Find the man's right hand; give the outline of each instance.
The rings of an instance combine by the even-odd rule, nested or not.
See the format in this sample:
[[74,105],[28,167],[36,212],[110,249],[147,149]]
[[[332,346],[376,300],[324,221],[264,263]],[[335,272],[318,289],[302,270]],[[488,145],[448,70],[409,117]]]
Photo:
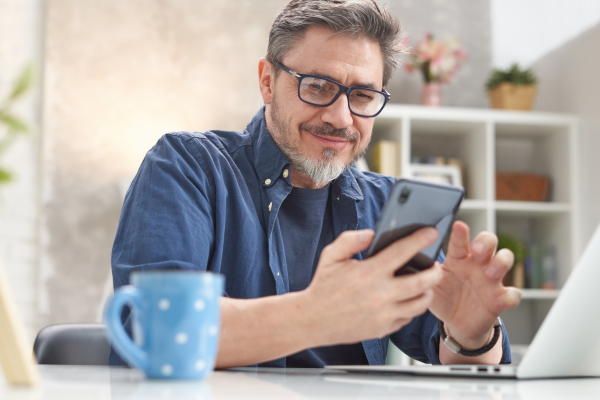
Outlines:
[[414,318],[426,311],[432,299],[432,289],[442,278],[441,266],[437,264],[428,270],[416,274],[394,277],[395,271],[436,239],[438,233],[432,228],[426,228],[396,242],[374,256],[364,261],[354,260],[352,256],[368,248],[374,236],[373,230],[348,231],[343,233],[331,244],[322,251],[318,266],[310,286],[303,291],[252,299],[238,299],[223,297],[221,303],[222,328],[216,367],[223,368],[250,365],[280,358],[310,348],[346,343],[355,343],[365,340],[382,337],[400,329]]
[[434,228],[424,228],[394,243],[374,256],[362,261],[354,260],[352,256],[367,249],[372,241],[375,233],[371,230],[347,231],[343,233],[332,243],[323,249],[315,274],[309,287],[302,293],[306,301],[302,303],[310,319],[308,323],[314,327],[312,340],[320,346],[347,343],[356,343],[364,340],[383,337],[398,330],[407,324],[415,317],[424,313],[428,308],[433,296],[432,288],[438,284],[442,277],[441,265],[437,263],[431,268],[417,274],[394,276],[395,271],[410,260],[420,251],[434,242],[438,234]]

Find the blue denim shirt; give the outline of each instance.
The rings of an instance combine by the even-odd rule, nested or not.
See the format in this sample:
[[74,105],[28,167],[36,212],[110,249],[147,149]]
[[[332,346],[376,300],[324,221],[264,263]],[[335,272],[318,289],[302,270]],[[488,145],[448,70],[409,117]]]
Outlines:
[[[293,188],[289,176],[283,177],[283,171],[290,168],[289,162],[268,133],[262,108],[242,132],[212,131],[201,133],[173,133],[164,135],[147,154],[126,196],[112,253],[112,265],[115,288],[128,284],[130,273],[140,270],[170,269],[207,270],[226,275],[225,296],[246,299],[289,293],[288,270],[277,213],[283,201]],[[393,178],[350,168],[332,183],[333,205],[333,225],[335,237],[347,230],[374,229],[384,203],[394,183]],[[391,336],[392,341],[411,357],[424,362],[439,363],[437,319],[428,311]],[[366,356],[370,365],[385,364],[389,337],[362,341]],[[510,362],[510,347],[504,330],[503,362]],[[285,367],[285,358],[261,364],[265,366]],[[121,364],[119,357],[112,353],[109,364]],[[354,258],[361,259],[366,255],[360,252]]]

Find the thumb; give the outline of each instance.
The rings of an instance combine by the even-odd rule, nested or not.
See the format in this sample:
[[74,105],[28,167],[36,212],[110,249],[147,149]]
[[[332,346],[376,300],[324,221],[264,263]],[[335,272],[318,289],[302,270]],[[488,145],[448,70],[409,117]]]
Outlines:
[[496,305],[500,310],[504,310],[516,307],[520,302],[522,293],[519,289],[512,287],[506,287],[504,292],[498,297],[496,301]]
[[319,265],[326,265],[350,259],[354,255],[368,248],[372,241],[374,235],[374,231],[370,229],[363,229],[365,230],[346,231],[341,234],[337,239],[323,249],[319,261]]

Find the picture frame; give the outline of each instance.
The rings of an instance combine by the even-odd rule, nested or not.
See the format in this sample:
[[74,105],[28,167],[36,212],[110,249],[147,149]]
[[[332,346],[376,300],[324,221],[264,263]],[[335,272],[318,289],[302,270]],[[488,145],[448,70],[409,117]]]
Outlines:
[[5,275],[0,261],[0,363],[6,379],[9,384],[27,386],[36,386],[39,381],[39,374],[36,362],[32,354],[32,348],[27,342],[24,330],[10,291],[6,275]]
[[425,180],[430,182],[446,184],[456,186],[463,187],[462,174],[459,166],[455,165],[420,164],[410,164],[408,175],[412,178]]

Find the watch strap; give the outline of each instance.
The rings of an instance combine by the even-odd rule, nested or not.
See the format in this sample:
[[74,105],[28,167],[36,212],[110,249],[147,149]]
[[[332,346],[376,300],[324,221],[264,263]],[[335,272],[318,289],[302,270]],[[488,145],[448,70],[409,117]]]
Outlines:
[[497,317],[494,326],[494,334],[490,342],[484,346],[478,349],[473,350],[469,350],[465,349],[457,342],[452,338],[445,333],[443,321],[439,320],[438,323],[438,329],[441,339],[446,347],[450,349],[454,353],[460,354],[466,356],[472,357],[481,355],[486,353],[494,347],[499,339],[501,328],[502,323],[500,317]]

